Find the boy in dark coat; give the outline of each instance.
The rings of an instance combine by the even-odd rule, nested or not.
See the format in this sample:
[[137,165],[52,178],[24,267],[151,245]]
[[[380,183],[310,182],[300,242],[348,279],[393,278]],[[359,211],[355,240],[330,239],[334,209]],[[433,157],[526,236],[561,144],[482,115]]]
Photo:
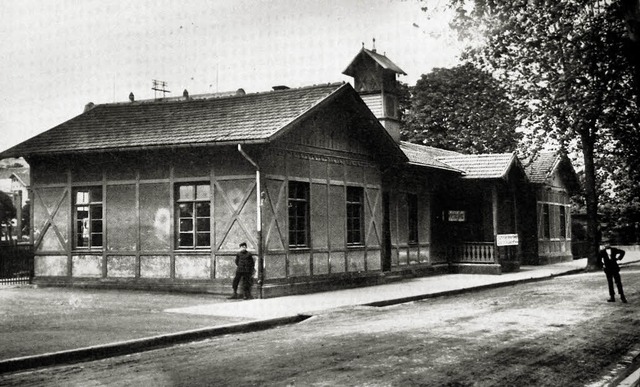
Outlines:
[[243,291],[244,299],[251,299],[251,288],[253,281],[253,277],[255,261],[253,255],[247,251],[247,244],[243,241],[239,246],[241,250],[235,256],[236,272],[232,285],[233,290],[233,294],[229,299],[238,299],[239,297],[237,291],[240,280],[243,280]]
[[607,279],[610,298],[606,301],[611,302],[615,302],[615,296],[613,282],[615,281],[621,301],[627,303],[624,293],[620,275],[620,269],[617,261],[622,260],[625,254],[625,251],[611,246],[608,240],[604,239],[600,250],[598,254],[598,262],[599,266],[603,267]]

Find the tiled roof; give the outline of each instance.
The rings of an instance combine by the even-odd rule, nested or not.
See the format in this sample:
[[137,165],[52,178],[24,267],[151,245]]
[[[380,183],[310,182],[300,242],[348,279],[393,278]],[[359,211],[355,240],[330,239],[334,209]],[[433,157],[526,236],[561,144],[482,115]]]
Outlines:
[[433,147],[405,142],[400,142],[400,148],[409,159],[409,163],[411,164],[454,171],[461,173],[465,179],[488,179],[503,178],[513,163],[518,161],[514,153],[493,154],[465,154]]
[[446,154],[458,154],[458,153],[422,145],[406,142],[400,142],[400,148],[408,158],[410,164],[434,168],[452,171],[462,173],[459,169],[454,168],[442,162],[437,160],[437,157]]
[[27,156],[37,154],[68,153],[101,150],[177,146],[186,146],[235,142],[265,142],[277,133],[295,122],[323,102],[352,86],[340,83],[220,98],[200,99],[174,99],[162,101],[120,103],[97,105],[92,109],[14,147],[2,153],[0,157]]
[[556,152],[539,152],[533,158],[530,158],[524,163],[525,171],[531,183],[544,184],[548,178],[552,173],[559,161],[560,157]]
[[462,155],[455,155],[438,157],[438,161],[442,162],[454,168],[461,170],[465,172],[464,179],[492,179],[503,178],[513,163],[518,161],[514,153],[503,153],[501,154],[484,154]]
[[399,74],[406,75],[406,74],[403,70],[384,55],[381,55],[374,51],[363,48],[362,49],[351,62],[347,68],[342,73],[346,75],[353,76],[353,70],[352,66],[356,63],[361,55],[367,55],[380,65],[383,69],[387,69]]
[[556,152],[539,152],[524,162],[524,169],[529,181],[535,184],[547,184],[551,176],[555,174],[559,174],[565,183],[570,193],[578,193],[581,189],[579,181],[571,161],[566,155]]

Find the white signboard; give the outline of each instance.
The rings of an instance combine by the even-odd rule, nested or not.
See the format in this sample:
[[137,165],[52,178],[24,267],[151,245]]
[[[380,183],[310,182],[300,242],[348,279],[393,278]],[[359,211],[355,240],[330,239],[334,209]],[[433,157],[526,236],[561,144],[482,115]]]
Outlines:
[[500,234],[496,235],[496,242],[497,246],[511,246],[518,245],[519,243],[518,234]]
[[449,210],[448,213],[448,221],[451,222],[465,222],[466,220],[466,213],[465,211],[455,210]]

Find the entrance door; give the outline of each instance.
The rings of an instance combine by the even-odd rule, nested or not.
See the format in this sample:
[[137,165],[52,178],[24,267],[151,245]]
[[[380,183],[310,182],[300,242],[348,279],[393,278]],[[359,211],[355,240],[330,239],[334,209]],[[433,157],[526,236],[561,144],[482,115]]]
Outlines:
[[389,195],[386,191],[383,194],[383,231],[382,266],[382,271],[391,271],[391,243],[390,224]]

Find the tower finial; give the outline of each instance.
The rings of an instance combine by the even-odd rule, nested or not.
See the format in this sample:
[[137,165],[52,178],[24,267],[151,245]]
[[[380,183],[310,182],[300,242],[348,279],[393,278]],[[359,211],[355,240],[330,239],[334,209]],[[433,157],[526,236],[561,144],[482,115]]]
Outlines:
[[373,44],[372,51],[375,52],[376,52],[375,42],[375,38],[373,38]]
[[364,41],[363,43],[362,41],[362,49],[364,49],[365,45]]

